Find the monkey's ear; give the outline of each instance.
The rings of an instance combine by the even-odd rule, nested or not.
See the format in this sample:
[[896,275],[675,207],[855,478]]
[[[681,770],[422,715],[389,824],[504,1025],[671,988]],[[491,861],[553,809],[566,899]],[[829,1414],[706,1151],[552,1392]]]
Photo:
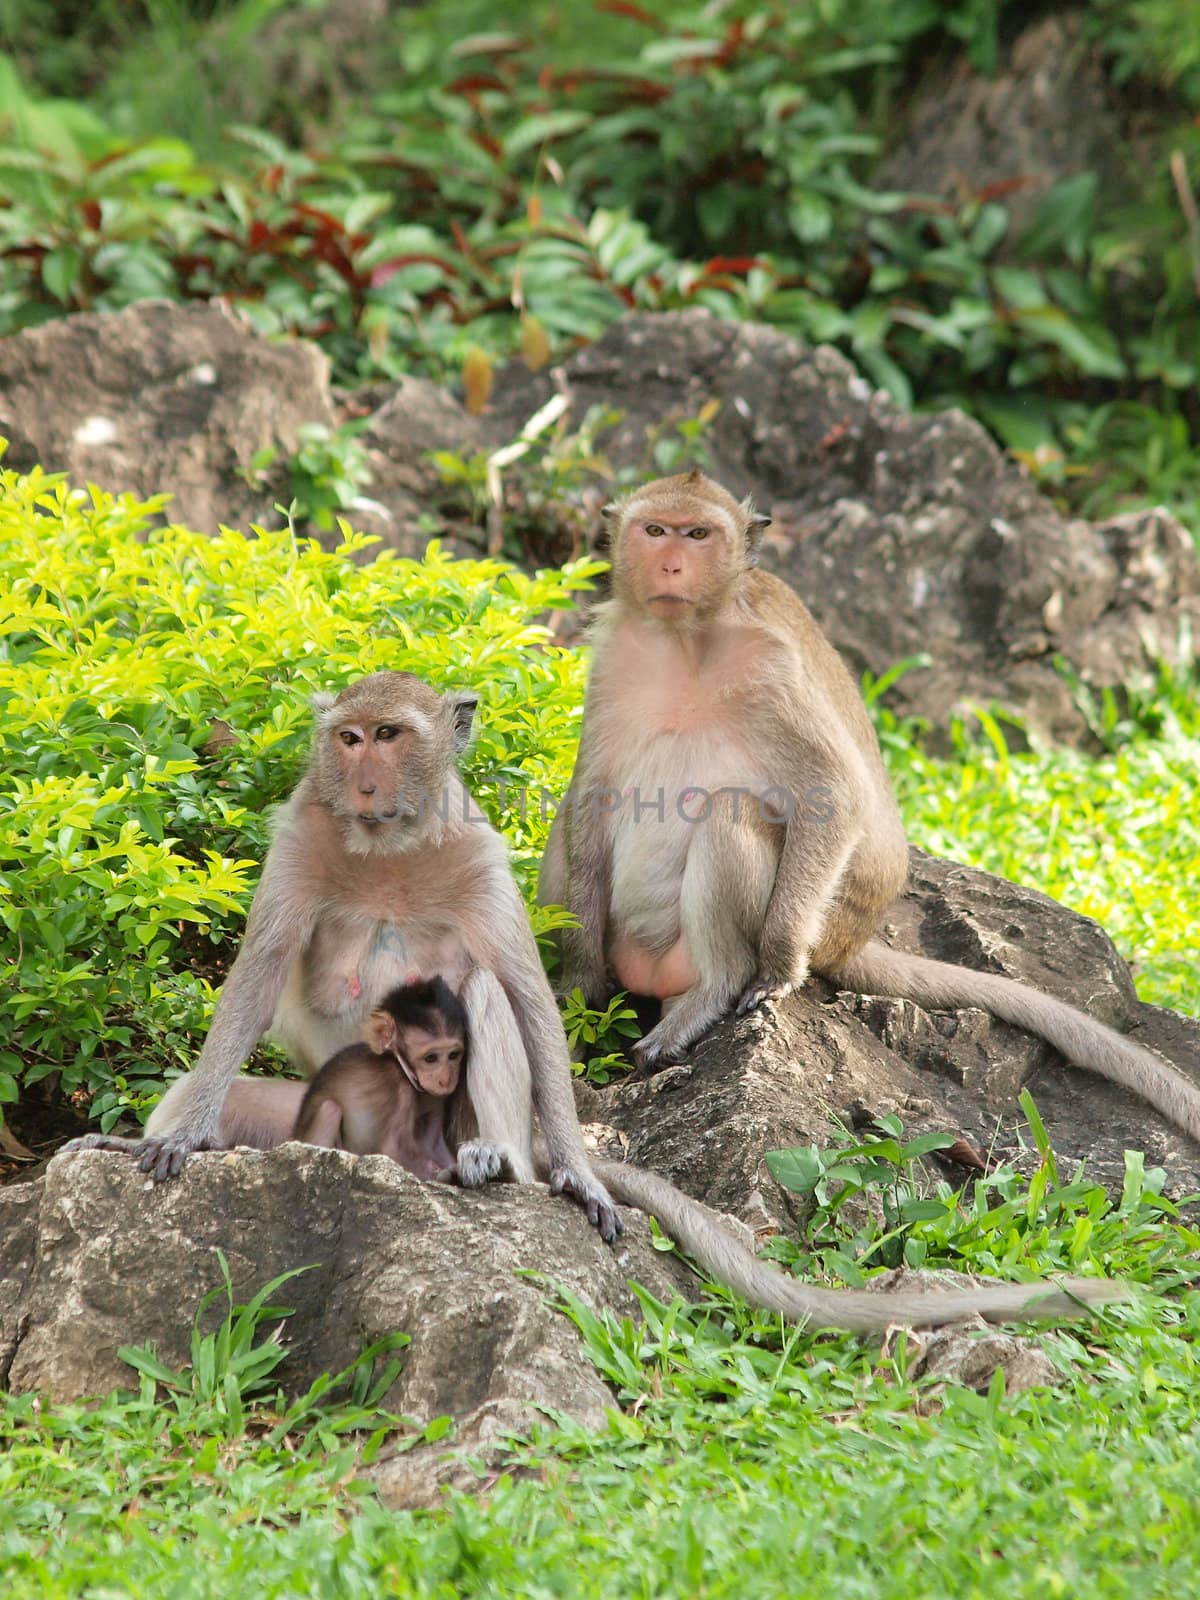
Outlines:
[[393,1018],[386,1010],[378,1009],[370,1013],[364,1025],[364,1040],[368,1047],[377,1054],[383,1054],[394,1048],[397,1036],[397,1029]]
[[475,712],[479,702],[478,694],[468,691],[461,691],[450,696],[454,737],[454,746],[456,753],[462,753],[471,742]]
[[621,510],[621,504],[616,501],[612,501],[601,507],[601,516],[607,520],[610,520],[618,516]]
[[771,525],[772,519],[769,515],[756,511],[748,499],[741,504],[746,518],[746,540],[747,562],[748,566],[756,566],[763,535],[766,528]]
[[327,691],[317,691],[311,696],[310,703],[312,709],[318,718],[322,718],[335,707],[337,697],[334,693]]

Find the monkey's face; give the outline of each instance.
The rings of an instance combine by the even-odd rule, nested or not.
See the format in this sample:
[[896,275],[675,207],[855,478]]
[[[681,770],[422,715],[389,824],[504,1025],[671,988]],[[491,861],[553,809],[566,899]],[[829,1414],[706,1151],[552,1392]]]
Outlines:
[[457,751],[467,743],[476,698],[469,695],[442,695],[409,674],[382,671],[351,685],[335,699],[316,699],[320,723],[313,770],[319,795],[342,822],[345,845],[357,853],[405,850],[417,843],[447,812],[448,788]]
[[649,496],[638,496],[622,518],[614,553],[615,582],[618,593],[662,621],[686,627],[706,618],[719,603],[744,563],[744,541],[737,523],[721,506],[702,497],[674,496],[664,504]]
[[431,1032],[409,1025],[400,1030],[398,1049],[424,1093],[440,1097],[449,1096],[457,1088],[465,1060],[465,1042],[460,1034],[445,1032]]

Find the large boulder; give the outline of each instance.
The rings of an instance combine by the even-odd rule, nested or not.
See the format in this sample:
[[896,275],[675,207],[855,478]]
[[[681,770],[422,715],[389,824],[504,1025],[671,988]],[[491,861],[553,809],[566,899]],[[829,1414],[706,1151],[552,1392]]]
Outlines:
[[275,1293],[274,1302],[297,1308],[281,1335],[289,1355],[280,1376],[287,1393],[303,1393],[318,1374],[344,1368],[365,1344],[399,1329],[412,1337],[385,1405],[423,1422],[445,1414],[457,1421],[459,1443],[481,1442],[557,1410],[592,1425],[601,1422],[611,1397],[579,1346],[572,1324],[550,1306],[547,1285],[563,1284],[593,1310],[637,1311],[629,1278],[668,1300],[696,1285],[678,1259],[653,1249],[645,1219],[632,1215],[617,1249],[605,1246],[577,1207],[543,1189],[496,1186],[480,1193],[421,1183],[385,1157],[360,1158],[291,1143],[272,1152],[242,1151],[193,1155],[179,1180],[156,1189],[123,1153],[92,1151],[55,1157],[42,1179],[0,1190],[0,1376],[14,1391],[41,1390],[62,1401],[137,1384],[118,1348],[154,1341],[164,1362],[187,1364],[192,1313],[203,1295],[222,1281],[215,1251],[225,1251],[237,1300],[243,1303],[266,1281],[297,1266],[313,1268]]
[[[297,449],[301,424],[334,425],[327,359],[317,346],[301,341],[271,341],[257,334],[221,302],[183,305],[145,300],[119,312],[77,315],[41,325],[0,341],[0,434],[10,440],[6,466],[68,472],[76,483],[145,497],[170,490],[169,517],[205,533],[221,525],[279,527],[274,503],[289,501],[287,458]],[[267,449],[276,452],[271,468],[256,473],[254,456]]]
[[[1127,1148],[1145,1152],[1147,1165],[1166,1168],[1168,1193],[1177,1196],[1200,1191],[1200,1148],[1141,1100],[1091,1073],[1066,1066],[1045,1042],[979,1011],[932,1013],[905,1001],[840,993],[816,980],[782,1004],[721,1025],[695,1047],[684,1064],[577,1095],[586,1121],[614,1129],[629,1160],[662,1172],[690,1193],[765,1231],[796,1226],[797,1208],[765,1168],[764,1151],[803,1144],[828,1145],[832,1119],[848,1127],[863,1126],[882,1113],[897,1112],[911,1132],[946,1131],[962,1138],[969,1149],[1007,1158],[1027,1139],[1016,1098],[1028,1084],[1065,1171],[1086,1160],[1088,1175],[1120,1194]],[[1078,1006],[1157,1051],[1200,1083],[1200,1022],[1139,1002],[1124,963],[1099,925],[1033,890],[914,851],[909,887],[883,932],[896,948],[1018,979]],[[971,1175],[973,1164],[942,1163],[943,1173],[961,1184]]]

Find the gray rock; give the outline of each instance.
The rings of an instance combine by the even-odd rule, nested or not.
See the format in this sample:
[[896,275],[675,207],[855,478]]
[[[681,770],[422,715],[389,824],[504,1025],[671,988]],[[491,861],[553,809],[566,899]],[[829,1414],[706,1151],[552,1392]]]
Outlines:
[[1097,525],[1064,518],[1003,455],[981,426],[957,411],[909,416],[868,385],[839,353],[827,347],[813,349],[767,326],[726,322],[692,313],[628,316],[554,375],[534,375],[512,365],[501,375],[486,427],[492,443],[512,437],[557,384],[569,395],[574,423],[600,402],[623,412],[623,421],[601,443],[615,467],[645,464],[648,437],[666,421],[692,418],[713,397],[721,407],[707,438],[710,471],[737,494],[749,492],[776,518],[765,539],[762,563],[796,588],[854,670],[881,674],[905,659],[927,652],[933,665],[906,673],[889,694],[893,705],[941,725],[956,707],[995,702],[1053,738],[1085,738],[1086,722],[1054,660],[1061,655],[1090,685],[1119,685],[1145,670],[1148,652],[1178,662],[1182,629],[1200,624],[1200,563],[1187,530],[1164,509],[1137,512]]
[[343,1369],[365,1344],[397,1329],[410,1334],[401,1374],[384,1401],[390,1409],[423,1421],[445,1414],[457,1420],[457,1445],[486,1441],[559,1410],[592,1426],[602,1421],[610,1393],[581,1352],[571,1322],[551,1308],[544,1283],[519,1275],[529,1269],[570,1289],[592,1309],[635,1313],[630,1277],[663,1298],[694,1291],[695,1281],[678,1260],[651,1247],[646,1220],[632,1215],[618,1250],[605,1247],[578,1209],[538,1188],[495,1187],[480,1194],[420,1183],[389,1161],[289,1144],[275,1151],[193,1155],[180,1180],[155,1190],[125,1154],[93,1151],[55,1158],[43,1180],[0,1191],[0,1204],[17,1218],[0,1236],[0,1352],[7,1352],[7,1379],[13,1391],[42,1390],[63,1401],[136,1383],[117,1348],[155,1340],[160,1357],[172,1366],[186,1363],[193,1312],[203,1294],[221,1281],[215,1251],[225,1251],[239,1301],[281,1272],[304,1265],[315,1269],[283,1287],[274,1299],[297,1309],[282,1332],[289,1356],[280,1376],[286,1393],[303,1392],[319,1373]]
[[[1200,1190],[1200,1149],[1143,1102],[1092,1073],[1065,1066],[1047,1044],[982,1012],[929,1013],[909,1002],[835,992],[815,981],[801,993],[746,1020],[725,1022],[694,1048],[687,1063],[581,1095],[587,1119],[623,1133],[631,1160],[667,1174],[681,1187],[762,1230],[795,1225],[796,1201],[775,1185],[762,1158],[767,1150],[829,1143],[830,1118],[857,1127],[886,1112],[898,1112],[910,1133],[945,1130],[996,1156],[1013,1155],[1024,1123],[1016,1099],[1028,1082],[1065,1173],[1085,1159],[1089,1175],[1120,1193],[1126,1148],[1145,1151],[1148,1165],[1167,1168],[1167,1193],[1178,1196]],[[1082,1007],[1154,1048],[1200,1082],[1200,1022],[1138,1002],[1126,967],[1099,925],[1035,891],[914,851],[909,890],[895,909],[884,934],[897,948],[1016,978]],[[953,1182],[967,1181],[968,1169],[945,1167]]]
[[[116,313],[74,315],[0,340],[0,433],[11,440],[6,465],[24,470],[38,463],[48,471],[65,471],[81,486],[90,481],[109,491],[148,496],[169,490],[173,496],[167,516],[203,532],[215,532],[218,525],[279,527],[273,504],[288,502],[286,459],[296,450],[300,424],[318,422],[333,426],[327,360],[317,346],[300,341],[267,341],[219,302],[185,305],[146,300]],[[257,451],[270,447],[278,453],[272,468],[255,478],[250,467]]]
[[1010,242],[1025,229],[1048,190],[1058,181],[1092,169],[1098,172],[1107,194],[1125,177],[1116,153],[1128,147],[1098,46],[1084,42],[1079,13],[1064,13],[1042,18],[1024,28],[1004,51],[995,75],[985,76],[963,59],[936,64],[926,75],[889,132],[887,148],[874,178],[877,187],[943,195],[959,202],[993,188],[1010,213]]

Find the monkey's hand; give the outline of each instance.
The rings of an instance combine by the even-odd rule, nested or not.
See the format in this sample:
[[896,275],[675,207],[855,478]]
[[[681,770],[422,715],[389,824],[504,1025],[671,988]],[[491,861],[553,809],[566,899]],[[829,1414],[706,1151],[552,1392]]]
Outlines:
[[742,1017],[768,1001],[782,1001],[800,985],[795,980],[779,980],[765,975],[756,978],[743,992],[736,1006],[736,1014]]
[[156,1184],[178,1175],[188,1155],[194,1150],[211,1148],[209,1140],[197,1140],[182,1132],[174,1132],[155,1138],[148,1137],[136,1139],[100,1134],[85,1135],[70,1141],[61,1148],[67,1153],[88,1149],[99,1149],[125,1151],[137,1158],[140,1169],[150,1174]]
[[563,1194],[575,1200],[585,1209],[589,1222],[597,1228],[603,1241],[611,1246],[624,1231],[624,1226],[606,1189],[592,1174],[564,1166],[553,1166],[550,1172],[550,1189],[552,1194]]

